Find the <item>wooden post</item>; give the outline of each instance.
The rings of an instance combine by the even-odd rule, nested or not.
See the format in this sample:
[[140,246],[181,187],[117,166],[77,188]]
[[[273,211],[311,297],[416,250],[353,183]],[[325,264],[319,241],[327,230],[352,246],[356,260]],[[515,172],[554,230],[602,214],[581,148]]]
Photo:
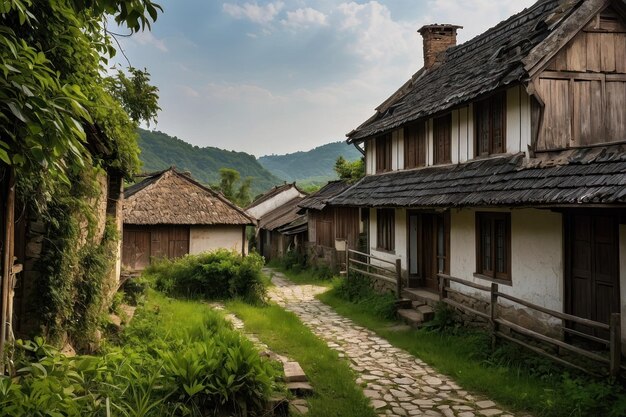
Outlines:
[[444,291],[445,285],[445,279],[443,278],[438,274],[437,276],[438,280],[439,294],[439,300],[440,302],[444,300],[445,296],[445,289]]
[[619,313],[612,313],[610,319],[610,375],[614,377],[618,376],[620,371],[621,359],[621,318]]
[[401,264],[401,260],[398,258],[395,263],[396,273],[397,286],[396,291],[397,298],[398,300],[402,299],[402,277]]
[[492,350],[494,350],[496,346],[497,338],[496,333],[497,335],[497,325],[496,321],[497,309],[497,300],[498,284],[492,282],[491,286],[490,297],[490,324],[492,332]]
[[4,212],[5,216],[5,225],[4,242],[2,256],[1,299],[0,297],[0,375],[4,375],[6,354],[5,350],[8,326],[11,322],[12,318],[8,316],[10,310],[8,305],[11,301],[9,297],[10,289],[10,283],[13,266],[13,247],[14,243],[13,234],[14,210],[15,184],[13,170],[10,168],[10,175],[8,185],[6,189],[6,203]]
[[345,250],[346,271],[346,279],[349,275],[349,257],[350,257],[348,241],[346,241]]

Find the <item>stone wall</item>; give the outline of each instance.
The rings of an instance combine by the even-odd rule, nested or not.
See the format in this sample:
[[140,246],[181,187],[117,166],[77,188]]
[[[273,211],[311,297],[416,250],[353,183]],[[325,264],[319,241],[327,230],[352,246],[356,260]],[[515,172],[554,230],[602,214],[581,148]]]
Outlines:
[[[564,334],[561,321],[553,319],[552,316],[525,308],[519,308],[512,305],[505,305],[498,303],[496,316],[526,328],[548,336],[563,339]],[[489,302],[484,299],[454,292],[447,295],[452,300],[486,314],[490,314]],[[470,327],[489,327],[488,321],[478,316],[460,309],[455,309],[464,325]]]
[[315,243],[307,242],[306,246],[307,262],[309,266],[314,267],[326,266],[326,267],[330,268],[333,273],[337,273],[340,271],[340,267],[345,265],[345,252],[339,252],[334,248],[316,245]]

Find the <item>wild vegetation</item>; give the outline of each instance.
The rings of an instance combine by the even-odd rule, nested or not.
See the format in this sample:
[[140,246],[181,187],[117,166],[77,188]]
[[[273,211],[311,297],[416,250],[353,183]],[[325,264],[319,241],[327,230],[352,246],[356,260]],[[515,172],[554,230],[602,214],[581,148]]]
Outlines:
[[217,313],[202,303],[169,299],[151,290],[146,304],[140,309],[132,323],[119,337],[120,345],[107,346],[101,356],[80,356],[72,358],[59,354],[39,338],[32,342],[18,343],[15,375],[0,377],[0,416],[110,416],[196,416],[217,415],[250,416],[263,415],[267,410],[267,400],[272,393],[280,388],[277,384],[278,368],[267,360],[260,357],[256,348]]
[[263,302],[265,291],[260,272],[264,262],[262,257],[254,253],[244,257],[236,252],[221,249],[212,252],[195,255],[188,255],[176,260],[164,259],[154,263],[145,271],[146,278],[154,282],[156,289],[168,295],[192,298],[216,299],[241,298],[254,303]]
[[331,290],[319,296],[320,300],[334,308],[337,312],[374,331],[394,345],[411,353],[453,378],[466,389],[484,393],[494,400],[514,409],[529,411],[538,416],[554,417],[561,416],[589,416],[593,415],[616,416],[626,415],[626,392],[618,381],[595,379],[586,375],[573,372],[509,343],[499,342],[497,349],[492,351],[490,336],[479,329],[467,328],[458,321],[453,310],[442,306],[437,309],[435,320],[420,330],[396,330],[397,321],[392,318],[393,296],[374,293],[367,278],[354,276],[347,279],[336,279]]

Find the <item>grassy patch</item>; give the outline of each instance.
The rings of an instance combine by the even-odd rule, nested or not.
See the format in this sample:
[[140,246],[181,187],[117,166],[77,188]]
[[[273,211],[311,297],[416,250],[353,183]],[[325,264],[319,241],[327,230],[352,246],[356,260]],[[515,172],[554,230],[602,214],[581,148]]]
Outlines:
[[297,316],[275,305],[264,307],[251,306],[240,302],[227,302],[227,308],[235,313],[245,322],[246,330],[255,334],[276,353],[285,355],[299,362],[306,373],[315,390],[315,394],[309,399],[310,407],[309,416],[314,417],[367,417],[376,415],[369,405],[368,400],[357,386],[355,382],[355,376],[346,361],[339,358],[337,353],[329,348],[324,342],[319,339],[305,326],[301,323]]
[[271,261],[268,266],[288,276],[292,282],[303,285],[316,285],[330,288],[332,285],[332,274],[326,269],[316,269],[308,268],[304,269],[300,268],[291,269],[276,261]]
[[340,314],[373,331],[394,345],[407,351],[423,360],[441,372],[452,377],[464,388],[484,395],[515,411],[526,410],[538,416],[554,417],[561,416],[583,416],[596,415],[615,416],[626,415],[626,400],[617,385],[611,386],[601,381],[595,381],[571,376],[544,359],[536,357],[514,347],[505,345],[493,354],[490,353],[489,339],[485,332],[462,331],[457,334],[424,330],[403,330],[399,331],[392,329],[398,322],[377,316],[369,302],[352,303],[339,296],[338,290],[334,289],[318,296],[321,301],[331,306]]

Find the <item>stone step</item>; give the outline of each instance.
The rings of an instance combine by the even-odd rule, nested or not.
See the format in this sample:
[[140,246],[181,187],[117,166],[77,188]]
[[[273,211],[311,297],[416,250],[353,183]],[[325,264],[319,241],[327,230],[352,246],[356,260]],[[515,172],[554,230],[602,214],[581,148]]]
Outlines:
[[423,314],[424,322],[425,322],[433,320],[435,316],[435,312],[434,308],[429,305],[421,305],[416,308],[416,310]]
[[407,324],[415,328],[419,327],[424,323],[424,318],[422,313],[416,310],[412,309],[399,309],[397,312],[399,317]]
[[439,297],[437,293],[422,289],[410,288],[405,288],[402,293],[402,298],[407,298],[413,301],[417,301],[423,304],[429,305],[433,307],[439,302]]
[[407,309],[412,308],[412,301],[409,299],[404,298],[402,299],[396,300],[395,303],[396,309]]
[[308,380],[304,372],[299,363],[294,361],[290,361],[283,364],[285,377],[283,378],[287,383],[296,382],[307,382]]
[[286,385],[289,392],[298,397],[304,397],[312,395],[314,391],[313,387],[307,382],[290,382],[286,384]]

